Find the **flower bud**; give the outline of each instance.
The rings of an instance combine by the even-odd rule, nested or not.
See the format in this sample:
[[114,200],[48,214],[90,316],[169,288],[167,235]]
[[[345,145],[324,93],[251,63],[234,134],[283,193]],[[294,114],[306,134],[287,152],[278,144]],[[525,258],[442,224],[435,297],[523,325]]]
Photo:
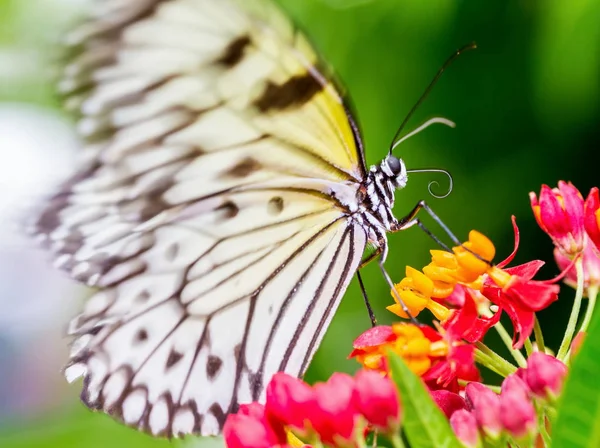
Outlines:
[[454,412],[450,418],[450,423],[455,433],[462,444],[468,448],[476,448],[481,446],[481,441],[478,430],[476,419],[471,413],[464,409]]
[[316,397],[312,388],[303,381],[282,372],[279,372],[274,375],[267,387],[266,392],[266,414],[269,421],[274,422],[279,422],[283,425],[292,427],[297,430],[301,430],[305,429],[305,420],[307,416],[307,410],[314,406],[316,401]]
[[355,376],[355,387],[353,401],[357,409],[373,427],[385,433],[393,433],[398,431],[400,424],[402,414],[398,392],[395,386],[391,380],[374,371],[364,370],[360,370]]
[[261,405],[257,403],[252,403],[248,405],[241,405],[238,413],[229,415],[225,423],[223,430],[223,434],[227,448],[268,448],[274,446],[286,444],[286,437],[285,432],[282,427],[277,430],[270,426],[265,416],[265,408]]
[[533,352],[527,360],[527,367],[524,373],[524,378],[533,394],[541,398],[548,399],[555,399],[560,393],[567,371],[566,365],[554,357],[540,352]]
[[356,420],[359,415],[353,401],[355,382],[353,378],[346,374],[340,373],[334,373],[326,383],[319,383],[314,386],[316,400],[312,408],[307,409],[306,417],[324,444],[337,446],[339,441],[349,441],[354,439],[355,427]]
[[465,390],[467,403],[472,410],[472,412],[476,419],[478,425],[483,431],[487,435],[494,440],[499,436],[503,429],[500,417],[500,398],[497,394],[487,387],[480,383],[472,382],[467,385]]
[[502,391],[500,395],[500,419],[505,430],[517,439],[523,439],[531,435],[535,432],[536,424],[536,415],[534,407],[529,398],[528,385],[516,375],[512,374],[505,379],[502,385]]
[[530,198],[532,207],[536,219],[541,228],[551,237],[555,245],[566,254],[572,256],[577,254],[583,250],[584,240],[584,201],[579,191],[570,183],[560,181],[557,188],[553,189],[543,184],[539,198],[531,191]]
[[441,410],[443,411],[447,418],[450,418],[456,410],[464,409],[466,405],[465,400],[459,395],[455,393],[442,389],[438,390],[429,391],[434,401]]

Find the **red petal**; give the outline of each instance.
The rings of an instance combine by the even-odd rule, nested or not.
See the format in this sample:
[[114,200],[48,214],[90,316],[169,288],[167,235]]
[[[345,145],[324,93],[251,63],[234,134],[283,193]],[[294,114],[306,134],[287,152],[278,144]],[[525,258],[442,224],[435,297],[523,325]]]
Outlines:
[[[499,287],[484,287],[482,292],[485,297],[501,308],[496,314],[503,310],[507,313],[513,325],[514,330],[513,341],[513,347],[518,349],[522,347],[525,341],[531,334],[533,330],[534,320],[535,315],[533,311],[520,308],[515,302],[514,298],[506,294]],[[519,337],[515,343],[518,333]]]
[[432,342],[435,342],[440,340],[444,337],[437,331],[431,327],[427,325],[420,325],[419,328],[423,333],[426,338]]
[[584,222],[585,230],[597,249],[600,251],[600,227],[596,213],[599,208],[600,210],[600,197],[598,188],[594,186],[591,190],[585,202],[584,215]]
[[530,280],[526,280],[520,277],[514,276],[510,283],[505,289],[506,294],[509,296],[522,308],[529,311],[539,311],[547,308],[550,304],[558,299],[558,294],[560,290],[560,286],[538,281]]
[[455,307],[460,308],[464,306],[465,300],[465,294],[466,287],[460,284],[456,284],[451,294],[447,297],[443,299],[439,299],[433,298],[436,302],[443,304],[447,304]]
[[511,218],[514,234],[514,248],[510,255],[506,259],[501,262],[497,264],[497,267],[502,268],[510,263],[514,258],[517,252],[520,240],[520,233],[516,223],[516,217],[513,215]]
[[547,186],[543,184],[540,196],[540,218],[545,228],[544,230],[554,239],[557,240],[564,238],[570,231],[570,222],[569,222],[564,209],[557,197],[558,192],[553,191]]
[[567,183],[563,181],[559,181],[558,186],[563,200],[565,213],[570,225],[569,231],[572,235],[575,241],[575,244],[583,249],[584,220],[584,201],[580,192],[571,182]]
[[465,302],[463,308],[454,312],[445,324],[444,327],[448,332],[452,340],[464,339],[468,342],[473,343],[482,339],[489,329],[499,321],[501,315],[500,311],[494,314],[491,318],[479,317],[477,308],[474,299],[467,289],[461,286],[465,291]]
[[364,332],[354,340],[353,345],[354,349],[362,349],[376,346],[395,340],[396,336],[393,331],[391,326],[380,325],[369,329]]
[[464,409],[466,405],[464,399],[459,395],[455,393],[445,390],[436,390],[432,391],[429,391],[434,401],[438,406],[445,414],[449,418],[456,411],[460,409]]
[[544,261],[540,260],[534,260],[527,263],[509,268],[506,268],[505,271],[511,275],[515,275],[523,278],[527,280],[531,279],[536,275],[539,270],[545,263]]

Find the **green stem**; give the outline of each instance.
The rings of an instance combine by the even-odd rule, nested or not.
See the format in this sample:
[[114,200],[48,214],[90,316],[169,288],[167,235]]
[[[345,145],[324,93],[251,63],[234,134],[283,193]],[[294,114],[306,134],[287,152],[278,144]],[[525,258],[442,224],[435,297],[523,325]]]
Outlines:
[[581,308],[584,286],[584,277],[582,257],[581,257],[576,260],[575,264],[577,276],[577,287],[574,302],[568,324],[561,344],[556,358],[564,362],[572,340],[574,335]]
[[[594,311],[597,299],[598,291],[598,287],[594,286],[595,287],[589,287],[587,291],[588,297],[589,298],[588,303],[584,317],[583,321],[579,330],[579,332],[586,332],[590,322]],[[565,362],[567,365],[570,361],[572,352],[572,343],[565,357]]]
[[590,286],[587,290],[588,299],[588,303],[585,315],[581,327],[578,331],[582,332],[586,331],[588,327],[591,320],[596,303],[598,292],[598,286]]
[[514,349],[512,343],[512,338],[502,324],[499,321],[494,327],[502,340],[519,366],[522,367],[526,367],[527,363],[525,358],[522,353],[518,350]]
[[534,350],[531,342],[530,338],[527,338],[524,343],[524,346],[527,354],[529,357]]
[[484,344],[481,341],[476,343],[477,350],[475,350],[475,358],[477,362],[492,370],[502,376],[505,377],[517,370],[515,366],[507,361]]
[[[550,448],[551,444],[551,438],[547,431],[546,426],[546,407],[539,403],[534,404],[538,418],[538,423],[537,427],[544,443],[544,448]],[[531,438],[533,442],[532,446],[537,446],[536,441],[536,437]]]
[[546,417],[542,416],[542,420],[538,426],[539,426],[540,435],[541,435],[544,442],[546,448],[550,448],[551,446],[551,438],[546,428],[545,423],[545,418]]
[[534,322],[534,331],[537,348],[540,352],[545,353],[546,351],[542,330],[538,319],[536,314]]
[[396,448],[405,448],[405,445],[399,433],[396,433],[390,437],[390,441],[393,447]]
[[502,376],[504,376],[504,372],[500,371],[502,369],[497,369],[496,367],[490,358],[482,352],[478,350],[474,350],[474,358],[476,362],[477,363],[489,369]]

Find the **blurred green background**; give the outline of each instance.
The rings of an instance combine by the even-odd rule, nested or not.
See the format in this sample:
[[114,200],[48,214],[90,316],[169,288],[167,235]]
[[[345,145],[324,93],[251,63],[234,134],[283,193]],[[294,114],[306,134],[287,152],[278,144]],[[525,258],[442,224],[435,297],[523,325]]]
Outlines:
[[[435,167],[448,169],[454,176],[455,188],[451,196],[442,200],[429,197],[427,185],[435,175],[413,175],[406,189],[397,194],[396,216],[406,214],[419,199],[425,198],[461,239],[473,228],[483,231],[497,244],[499,261],[511,251],[513,238],[510,216],[516,214],[522,237],[517,263],[537,258],[549,261],[539,277],[548,278],[556,275],[550,240],[538,229],[530,211],[528,192],[538,191],[543,182],[553,186],[561,179],[572,180],[585,196],[591,187],[599,184],[600,118],[600,2],[596,0],[497,0],[491,1],[414,0],[280,0],[284,8],[297,20],[344,82],[350,92],[364,134],[368,163],[376,163],[384,156],[395,130],[443,62],[456,48],[475,40],[480,49],[465,54],[448,70],[407,127],[409,131],[432,116],[444,116],[458,123],[455,131],[438,125],[404,143],[397,151],[410,168]],[[66,342],[60,335],[67,320],[66,313],[56,320],[47,336],[20,339],[4,327],[0,327],[0,446],[6,448],[29,447],[164,447],[168,442],[155,440],[113,423],[109,418],[87,412],[77,400],[79,386],[67,387],[61,377],[60,366],[66,359]],[[0,0],[0,111],[0,120],[21,109],[60,118],[60,107],[53,93],[51,62],[56,34],[80,0]],[[309,381],[326,379],[333,370],[352,371],[358,366],[347,358],[353,338],[370,325],[357,284],[353,281],[307,374]],[[416,228],[390,237],[391,251],[387,267],[395,280],[401,279],[406,264],[419,268],[428,263],[432,242]],[[562,335],[573,293],[565,286],[560,301],[540,315],[549,345],[556,348]],[[392,299],[375,265],[365,269],[365,282],[381,324],[391,322],[393,316],[384,309]],[[0,162],[6,163],[15,150],[5,139],[0,147]],[[12,305],[1,299],[3,322],[11,319]],[[32,328],[26,313],[19,318],[20,335]],[[424,220],[437,235],[441,231],[425,216]],[[10,185],[0,180],[0,185],[7,195]],[[48,151],[53,152],[53,140],[48,140]],[[447,184],[439,177],[441,190]]]

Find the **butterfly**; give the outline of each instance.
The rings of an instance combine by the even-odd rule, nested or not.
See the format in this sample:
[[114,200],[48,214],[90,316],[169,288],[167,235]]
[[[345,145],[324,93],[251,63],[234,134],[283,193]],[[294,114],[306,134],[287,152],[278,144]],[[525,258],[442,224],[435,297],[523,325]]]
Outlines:
[[65,107],[78,116],[78,130],[84,142],[78,171],[50,198],[33,225],[33,231],[55,258],[55,266],[97,290],[68,328],[74,339],[66,372],[68,381],[83,378],[82,401],[91,409],[102,410],[126,424],[157,436],[218,435],[226,417],[242,403],[264,399],[265,386],[276,371],[300,376],[305,372],[368,245],[385,260],[388,234],[415,224],[414,213],[399,221],[392,212],[395,191],[406,186],[408,172],[403,161],[390,154],[379,164],[367,168],[360,134],[342,94],[306,38],[275,5],[266,0],[96,0],[84,21],[65,38],[70,54],[59,88],[66,98]]

